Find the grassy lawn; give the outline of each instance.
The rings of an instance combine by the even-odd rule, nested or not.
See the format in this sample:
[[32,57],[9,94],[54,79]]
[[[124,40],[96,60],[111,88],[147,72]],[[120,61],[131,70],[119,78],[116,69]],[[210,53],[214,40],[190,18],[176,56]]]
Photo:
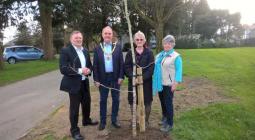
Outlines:
[[184,65],[184,75],[191,77],[205,77],[214,82],[218,86],[223,87],[225,95],[236,99],[236,102],[230,103],[222,103],[194,109],[188,112],[176,115],[175,120],[175,128],[173,131],[173,138],[180,140],[250,140],[254,140],[255,136],[255,54],[255,48],[250,48],[236,48],[214,49],[204,49],[182,50],[177,50],[182,54]]
[[25,79],[48,72],[53,70],[58,69],[58,59],[50,61],[45,61],[41,60],[33,61],[20,62],[16,64],[11,65],[6,63],[5,65],[5,69],[2,71],[0,71],[0,86],[2,86],[11,83],[21,80]]

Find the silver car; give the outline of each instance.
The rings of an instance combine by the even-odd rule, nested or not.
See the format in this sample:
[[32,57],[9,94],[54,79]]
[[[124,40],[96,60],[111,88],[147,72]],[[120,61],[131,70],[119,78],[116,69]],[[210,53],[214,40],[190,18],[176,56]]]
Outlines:
[[10,64],[14,64],[18,61],[31,60],[35,60],[43,58],[44,55],[43,50],[40,49],[35,47],[22,45],[23,46],[19,45],[21,46],[15,46],[7,47],[4,49],[3,56],[4,60],[8,62]]

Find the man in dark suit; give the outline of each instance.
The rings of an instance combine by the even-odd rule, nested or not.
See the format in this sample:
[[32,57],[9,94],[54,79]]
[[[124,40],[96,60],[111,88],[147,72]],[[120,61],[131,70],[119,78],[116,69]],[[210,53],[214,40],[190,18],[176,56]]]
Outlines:
[[[101,85],[104,85],[112,88],[119,89],[120,89],[120,86],[124,78],[123,63],[124,65],[123,59],[123,55],[121,50],[121,46],[116,43],[117,42],[112,42],[113,38],[113,31],[110,26],[106,26],[102,31],[103,42],[94,49],[93,73],[93,76],[95,83],[96,86],[99,87],[100,97],[100,121],[99,130],[104,130],[105,128],[106,123],[107,105],[107,101],[109,90],[109,89]],[[118,113],[119,107],[119,91],[115,90],[111,90],[112,100],[112,114],[111,116],[112,126],[116,128],[120,128],[120,125],[117,120]]]
[[90,114],[91,100],[89,86],[89,81],[88,77],[91,73],[92,69],[92,66],[89,54],[89,51],[82,47],[83,39],[81,32],[77,31],[73,31],[70,36],[70,40],[71,44],[61,50],[60,57],[60,72],[64,75],[61,82],[60,89],[69,93],[70,104],[69,113],[71,127],[70,129],[72,137],[76,140],[82,140],[85,138],[81,134],[78,125],[79,109],[80,103],[82,108],[82,116],[83,120],[82,121],[83,126],[90,125],[97,125],[99,122],[94,121],[90,118]]

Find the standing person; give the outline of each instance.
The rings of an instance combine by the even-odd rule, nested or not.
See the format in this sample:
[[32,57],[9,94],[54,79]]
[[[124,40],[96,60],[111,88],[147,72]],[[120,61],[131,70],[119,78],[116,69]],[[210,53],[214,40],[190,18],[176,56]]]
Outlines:
[[[103,42],[94,49],[94,58],[93,63],[94,67],[93,76],[95,83],[95,85],[99,88],[100,96],[100,121],[99,130],[104,130],[106,125],[107,104],[107,100],[109,91],[109,89],[103,86],[106,86],[117,89],[120,89],[120,86],[124,78],[123,63],[124,65],[123,59],[123,55],[121,50],[121,46],[116,43],[117,42],[112,42],[113,38],[113,31],[111,27],[107,26],[103,28],[102,33]],[[112,126],[116,128],[120,128],[121,127],[117,119],[119,108],[119,91],[115,90],[111,90],[112,102],[112,114],[111,116]]]
[[[151,110],[151,104],[153,99],[152,96],[152,76],[154,68],[154,63],[153,65],[154,60],[154,56],[152,51],[146,47],[145,48],[146,39],[144,34],[140,31],[139,31],[134,35],[135,49],[135,60],[136,64],[142,67],[146,67],[142,70],[143,82],[143,84],[145,112],[146,117],[145,115],[146,126],[150,125],[149,124],[149,118]],[[127,54],[125,60],[125,73],[128,78],[128,90],[132,92],[133,84],[132,80],[133,76],[133,62],[131,49]],[[133,107],[133,93],[129,91],[128,96],[128,101],[130,105],[131,111],[132,113]]]
[[71,125],[70,129],[72,137],[76,140],[82,140],[85,138],[80,134],[80,130],[78,126],[79,109],[80,103],[82,108],[82,122],[83,126],[90,125],[97,125],[98,123],[97,121],[93,121],[90,117],[90,113],[91,101],[89,86],[89,81],[88,77],[91,73],[92,69],[92,65],[90,60],[89,51],[82,47],[83,39],[82,33],[79,31],[73,31],[70,36],[70,40],[71,44],[61,50],[60,57],[60,72],[64,75],[61,82],[60,89],[69,93],[70,104],[69,113],[69,117]]
[[155,93],[159,92],[159,96],[161,104],[162,109],[163,123],[162,127],[160,130],[164,132],[169,132],[173,127],[173,114],[174,116],[173,103],[174,91],[176,90],[177,86],[182,80],[182,59],[179,53],[178,53],[173,49],[175,45],[175,38],[171,35],[167,35],[162,41],[164,50],[161,52],[156,56],[154,72],[153,81],[153,93]]

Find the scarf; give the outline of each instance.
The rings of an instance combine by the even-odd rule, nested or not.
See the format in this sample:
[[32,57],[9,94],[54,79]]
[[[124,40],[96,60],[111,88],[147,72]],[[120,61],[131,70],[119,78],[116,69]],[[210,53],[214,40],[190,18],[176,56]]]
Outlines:
[[162,61],[165,57],[170,55],[170,54],[174,52],[174,49],[172,49],[170,50],[166,52],[167,51],[161,51],[158,55],[155,61],[155,64],[153,76],[153,95],[156,95],[157,93],[162,91],[163,89],[162,80],[162,76],[161,65]]

